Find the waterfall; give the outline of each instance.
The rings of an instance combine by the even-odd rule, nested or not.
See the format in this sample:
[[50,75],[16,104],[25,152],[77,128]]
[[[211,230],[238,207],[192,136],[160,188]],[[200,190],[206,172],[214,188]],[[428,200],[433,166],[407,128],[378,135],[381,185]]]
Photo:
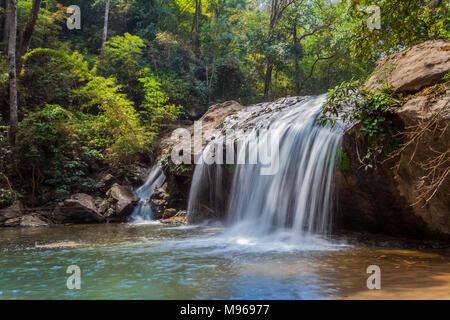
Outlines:
[[161,168],[157,165],[154,165],[150,171],[143,185],[134,191],[136,195],[139,199],[139,202],[133,212],[131,216],[131,221],[136,222],[150,221],[153,217],[153,213],[150,202],[152,196],[155,191],[163,186],[165,182],[166,178]]
[[[327,234],[330,230],[334,199],[333,192],[333,177],[336,164],[335,157],[341,142],[342,130],[339,126],[333,128],[317,126],[316,121],[321,111],[321,107],[325,100],[325,95],[317,97],[299,97],[248,107],[224,122],[224,127],[243,128],[243,133],[217,138],[205,148],[202,158],[206,157],[217,141],[239,141],[235,157],[247,160],[235,165],[226,211],[226,220],[234,233],[257,237],[280,231],[291,238],[296,238],[313,234]],[[201,193],[208,189],[211,193],[203,201],[210,202],[212,208],[223,193],[223,187],[217,179],[223,179],[223,170],[221,165],[205,165],[202,160],[196,167],[191,188],[188,210],[188,217],[193,218],[202,213],[203,207],[199,205],[201,198],[206,196]],[[266,175],[261,172],[268,164],[256,163],[248,163],[249,159],[259,152],[266,153],[267,149],[271,149],[269,157],[272,163],[276,162],[275,170]]]

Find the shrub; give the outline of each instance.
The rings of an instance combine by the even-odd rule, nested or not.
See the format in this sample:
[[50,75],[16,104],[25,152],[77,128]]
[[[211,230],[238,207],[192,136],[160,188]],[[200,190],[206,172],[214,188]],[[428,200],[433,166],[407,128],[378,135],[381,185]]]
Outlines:
[[107,159],[114,163],[120,162],[131,163],[135,155],[146,150],[146,146],[152,142],[152,138],[156,135],[156,132],[147,130],[141,123],[137,113],[133,106],[133,102],[127,99],[126,95],[120,92],[121,86],[116,84],[115,78],[107,78],[96,76],[91,79],[86,85],[75,91],[78,97],[83,100],[82,106],[84,110],[90,110],[91,113],[97,113],[91,124],[94,132],[94,144],[97,148],[105,150]]
[[96,160],[101,159],[101,155],[89,146],[90,134],[77,125],[79,121],[72,113],[58,105],[48,105],[40,111],[29,113],[19,125],[18,140],[17,144],[14,148],[14,163],[23,188],[30,196],[31,204],[44,203],[50,201],[61,201],[64,196],[76,191],[87,191],[92,189],[94,182],[87,177],[89,168]]
[[153,76],[147,76],[149,77],[140,78],[139,80],[143,85],[145,96],[144,102],[140,106],[140,114],[146,120],[153,131],[158,131],[160,122],[164,120],[176,120],[182,112],[182,108],[183,107],[168,103],[169,99],[166,93],[161,90],[161,85],[157,79]]
[[395,144],[395,139],[393,138],[392,117],[394,108],[399,105],[399,100],[393,97],[393,91],[386,87],[383,90],[374,92],[360,88],[361,83],[357,81],[355,82],[344,82],[328,93],[327,99],[322,108],[322,114],[318,120],[321,125],[335,125],[337,121],[341,121],[345,124],[353,126],[359,123],[360,127],[356,134],[357,138],[363,138],[368,146],[366,155],[361,160],[366,169],[374,167],[379,157],[392,151],[393,144]]

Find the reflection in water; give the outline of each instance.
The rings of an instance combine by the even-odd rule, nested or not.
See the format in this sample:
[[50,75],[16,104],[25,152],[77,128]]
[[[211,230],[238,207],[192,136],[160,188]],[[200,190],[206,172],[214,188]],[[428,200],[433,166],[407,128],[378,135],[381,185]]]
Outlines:
[[[282,247],[283,242],[270,239],[265,242],[259,242],[255,239],[243,237],[236,238],[219,228],[193,227],[174,227],[161,224],[140,225],[121,224],[54,227],[43,229],[0,229],[0,299],[43,299],[56,298],[101,299],[105,298],[128,299],[324,299],[337,298],[450,298],[450,257],[447,252],[406,250],[350,245],[338,241],[331,243],[319,238],[308,239],[309,246],[299,244]],[[371,264],[380,265],[382,274],[382,291],[370,291],[366,289],[366,267]],[[82,275],[81,290],[70,290],[66,289],[67,267],[73,264],[80,266]]]

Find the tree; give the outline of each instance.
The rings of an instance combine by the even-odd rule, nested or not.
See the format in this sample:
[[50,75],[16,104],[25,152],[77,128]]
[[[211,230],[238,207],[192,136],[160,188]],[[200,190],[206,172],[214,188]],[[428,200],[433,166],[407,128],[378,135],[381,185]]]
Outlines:
[[200,45],[200,20],[202,8],[202,4],[201,0],[195,0],[195,5],[196,3],[194,18],[192,29],[195,33],[194,34],[194,40],[195,52],[198,56]]
[[348,34],[348,44],[354,56],[361,56],[366,60],[372,57],[379,58],[388,54],[402,50],[408,47],[428,40],[443,39],[450,39],[450,21],[449,16],[450,2],[443,0],[404,1],[392,0],[379,1],[375,4],[380,7],[381,17],[381,30],[371,30],[367,25],[367,21],[370,17],[368,10],[373,3],[371,0],[342,0],[342,5],[349,7],[349,20],[355,21],[353,27]]
[[101,48],[100,59],[103,59],[105,48],[106,43],[107,39],[108,25],[108,21],[110,5],[110,0],[106,0],[105,8],[104,21],[103,33],[102,40],[102,44]]
[[[292,4],[296,2],[296,0],[271,0],[271,11],[269,24],[268,35],[268,40],[269,46],[273,42],[275,35],[275,29],[279,21],[282,17],[284,11]],[[271,86],[273,66],[273,62],[270,56],[267,59],[265,79],[264,88],[264,99],[266,100],[268,99],[269,91]]]
[[6,0],[9,1],[9,16],[8,20],[9,24],[8,55],[9,67],[9,83],[10,105],[10,117],[9,140],[11,145],[15,145],[17,130],[18,132],[18,121],[17,90],[16,67],[16,48],[17,26],[17,4],[16,0]]
[[33,33],[35,28],[39,13],[42,0],[33,0],[31,9],[29,17],[25,26],[22,33],[22,37],[21,42],[18,53],[17,70],[17,74],[20,74],[23,66],[23,59],[24,55],[28,52],[30,45]]

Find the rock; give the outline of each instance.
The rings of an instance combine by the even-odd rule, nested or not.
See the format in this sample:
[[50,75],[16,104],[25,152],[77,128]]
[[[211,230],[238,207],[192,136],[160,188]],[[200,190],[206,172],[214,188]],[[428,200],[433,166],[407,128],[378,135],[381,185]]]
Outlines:
[[187,211],[185,210],[181,210],[177,212],[175,216],[178,217],[186,217],[187,215]]
[[154,199],[167,200],[169,198],[169,194],[162,188],[158,188],[152,195],[151,198]]
[[167,209],[165,209],[163,215],[163,219],[167,219],[173,217],[177,214],[177,209],[171,208]]
[[98,186],[100,189],[105,191],[110,189],[115,183],[118,183],[118,181],[112,174],[108,173],[104,173],[101,177],[98,182]]
[[[229,101],[211,106],[203,116],[198,120],[202,125],[202,137],[194,136],[194,124],[186,128],[190,133],[192,139],[197,139],[185,147],[187,149],[191,148],[190,154],[193,160],[195,156],[194,154],[196,150],[194,150],[194,145],[204,145],[207,140],[213,136],[216,131],[221,127],[225,118],[236,113],[244,108],[241,104],[235,101]],[[180,137],[172,134],[172,132],[162,138],[160,144],[161,154],[171,154],[172,147],[175,145],[181,145],[183,142]],[[167,177],[167,172],[171,168],[163,168]],[[193,173],[193,169],[189,174],[190,177]],[[170,165],[173,162],[169,158]]]
[[166,219],[161,220],[162,223],[171,224],[187,224],[187,220],[186,217],[181,217],[173,216],[173,217]]
[[0,225],[1,225],[6,221],[10,219],[13,219],[22,216],[24,213],[24,209],[23,205],[20,200],[19,202],[18,199],[14,204],[7,208],[1,209],[0,212]]
[[380,61],[378,63],[373,76],[365,83],[365,88],[373,90],[383,88],[385,82],[398,93],[414,93],[424,88],[434,84],[440,81],[444,75],[450,71],[450,41],[438,40],[424,42],[414,46],[402,52],[391,55]]
[[114,216],[116,217],[125,218],[129,216],[133,211],[133,210],[139,202],[139,198],[127,187],[116,184],[114,184],[106,193],[108,200],[111,204],[114,209]]
[[15,218],[7,219],[3,224],[4,227],[15,227],[19,226],[21,221],[21,217],[19,217]]
[[[450,129],[443,133],[436,131],[427,133],[419,144],[410,146],[402,152],[401,156],[379,165],[378,169],[365,171],[360,164],[356,152],[355,139],[354,135],[345,135],[343,139],[343,146],[347,151],[350,161],[350,170],[338,172],[336,177],[340,211],[340,222],[343,229],[392,235],[398,237],[402,236],[420,239],[450,239],[450,179],[443,180],[439,190],[426,205],[416,203],[419,196],[417,186],[421,184],[426,173],[419,164],[428,161],[429,157],[435,155],[433,150],[450,150]],[[420,121],[433,118],[439,112],[445,108],[449,109],[450,89],[447,84],[447,88],[439,93],[427,94],[425,89],[423,93],[410,97],[396,112],[396,116],[404,128],[420,124]],[[450,125],[449,115],[443,119],[443,127]]]
[[108,200],[103,199],[99,197],[97,197],[94,202],[95,206],[96,206],[97,210],[101,215],[105,215],[111,205]]
[[151,207],[153,211],[153,218],[156,219],[160,219],[163,217],[163,213],[166,205],[167,205],[167,201],[166,200],[158,199],[151,199],[150,202]]
[[20,223],[20,227],[43,227],[48,226],[48,223],[44,221],[39,217],[36,215],[26,215],[22,217]]
[[51,216],[52,220],[58,223],[85,223],[102,222],[106,219],[99,213],[98,209],[95,204],[95,200],[92,196],[82,193],[72,195],[69,199],[66,199],[63,203],[59,203],[56,207]]
[[152,195],[150,199],[150,204],[152,208],[153,212],[153,218],[156,219],[160,219],[163,217],[165,209],[167,205],[167,199],[169,199],[169,194],[166,192],[167,184],[166,182],[162,187],[156,190]]
[[167,201],[158,199],[152,199],[151,202],[152,205],[161,207],[162,206],[166,205],[167,203]]

